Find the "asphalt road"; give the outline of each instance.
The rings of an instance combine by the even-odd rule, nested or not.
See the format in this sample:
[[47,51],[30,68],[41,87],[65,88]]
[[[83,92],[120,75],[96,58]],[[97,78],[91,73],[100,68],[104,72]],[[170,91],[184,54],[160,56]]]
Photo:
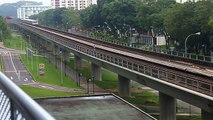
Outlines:
[[0,49],[0,53],[2,54],[2,59],[4,70],[5,75],[13,81],[14,83],[19,84],[28,84],[33,82],[33,79],[26,69],[21,61],[20,57],[19,56],[20,51],[16,51],[6,50]]

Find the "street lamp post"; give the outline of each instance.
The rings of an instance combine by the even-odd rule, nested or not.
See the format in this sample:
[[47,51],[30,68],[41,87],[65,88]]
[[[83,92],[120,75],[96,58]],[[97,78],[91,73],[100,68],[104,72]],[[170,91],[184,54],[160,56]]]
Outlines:
[[63,77],[62,66],[63,68],[62,63],[62,51],[60,51],[61,57],[61,84],[63,84]]
[[22,36],[20,35],[19,34],[20,38],[21,46],[21,50],[23,50],[22,40]]
[[29,44],[31,44],[31,40],[30,35],[26,35],[28,36]]
[[3,39],[2,34],[2,30],[0,30],[1,38],[2,43],[3,41],[3,40],[2,37]]
[[92,76],[93,88],[93,95],[94,93],[94,81],[95,79],[94,78],[96,77]]
[[92,79],[87,79],[87,93],[89,96],[89,83],[91,80]]
[[187,42],[189,37],[195,35],[200,35],[202,33],[200,32],[196,32],[198,33],[194,33],[187,36],[185,40],[185,56],[187,53]]
[[82,74],[83,73],[79,73],[78,76],[78,85],[80,88],[80,82]]

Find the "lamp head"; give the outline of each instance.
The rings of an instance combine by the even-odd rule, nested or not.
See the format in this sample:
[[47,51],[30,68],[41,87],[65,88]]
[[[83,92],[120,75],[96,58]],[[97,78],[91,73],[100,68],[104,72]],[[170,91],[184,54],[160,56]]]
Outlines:
[[194,34],[199,35],[202,34],[200,33],[202,32],[198,32]]

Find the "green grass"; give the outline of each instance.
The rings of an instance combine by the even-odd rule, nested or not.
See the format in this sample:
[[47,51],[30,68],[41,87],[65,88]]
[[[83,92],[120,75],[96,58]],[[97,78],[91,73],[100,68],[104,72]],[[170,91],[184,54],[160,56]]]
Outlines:
[[148,91],[144,91],[140,93],[132,93],[132,96],[130,97],[124,97],[124,99],[133,104],[140,105],[144,105],[157,106],[159,105],[159,101],[158,96],[154,93]]
[[82,69],[80,71],[84,77],[86,77],[88,79],[92,77],[91,64],[87,61],[82,60]]
[[67,64],[70,68],[74,70],[75,69],[74,58],[70,58],[68,62],[67,63]]
[[4,70],[3,66],[2,55],[0,55],[0,71],[3,71]]
[[5,47],[14,49],[19,50],[24,50],[26,47],[31,48],[32,48],[31,45],[30,45],[25,41],[27,41],[26,38],[25,38],[19,34],[14,32],[13,32],[11,37],[4,40],[4,45]]
[[117,89],[118,87],[118,79],[117,74],[114,73],[110,71],[103,69],[101,70],[102,76],[102,81],[95,81],[95,84],[100,87],[104,89]]
[[[177,116],[176,119],[179,120],[201,120],[201,116],[199,115],[194,115],[193,117],[192,115],[190,119],[190,116]],[[157,119],[160,119],[158,115],[151,115]]]
[[[117,74],[114,73],[110,71],[103,69],[101,70],[102,80],[103,81],[95,81],[95,84],[101,88],[106,89],[116,89],[118,86],[118,78]],[[83,60],[82,61],[82,68],[81,70],[77,70],[82,73],[82,75],[88,79],[91,78],[92,74],[91,70],[91,66],[90,62]],[[68,61],[68,66],[72,69],[76,68],[73,66],[75,66],[74,62],[74,58],[71,58],[69,62]]]
[[[40,56],[34,56],[32,61],[31,58],[27,57],[29,58],[27,59],[26,55],[21,55],[21,58],[23,62],[27,68],[30,72],[34,79],[39,82],[42,82],[50,84],[62,86],[70,88],[77,88],[77,86],[75,82],[71,79],[65,76],[63,72],[63,83],[61,80],[61,73],[59,69],[55,69],[57,68],[52,64],[45,58]],[[45,64],[45,76],[39,76],[38,73],[38,65],[42,63]]]
[[19,86],[19,87],[30,96],[33,98],[49,97],[61,97],[70,96],[77,95],[81,95],[84,93],[72,92],[67,92],[57,91],[51,90],[40,88],[30,86],[26,85],[23,85]]

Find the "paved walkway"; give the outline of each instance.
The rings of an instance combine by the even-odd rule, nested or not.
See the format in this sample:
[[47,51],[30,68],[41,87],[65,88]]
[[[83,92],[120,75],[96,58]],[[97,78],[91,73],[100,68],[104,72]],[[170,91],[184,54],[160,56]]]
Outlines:
[[45,83],[36,82],[27,84],[28,85],[36,87],[48,89],[53,90],[59,91],[70,92],[85,92],[85,90],[78,88],[69,88],[55,85],[47,84]]

